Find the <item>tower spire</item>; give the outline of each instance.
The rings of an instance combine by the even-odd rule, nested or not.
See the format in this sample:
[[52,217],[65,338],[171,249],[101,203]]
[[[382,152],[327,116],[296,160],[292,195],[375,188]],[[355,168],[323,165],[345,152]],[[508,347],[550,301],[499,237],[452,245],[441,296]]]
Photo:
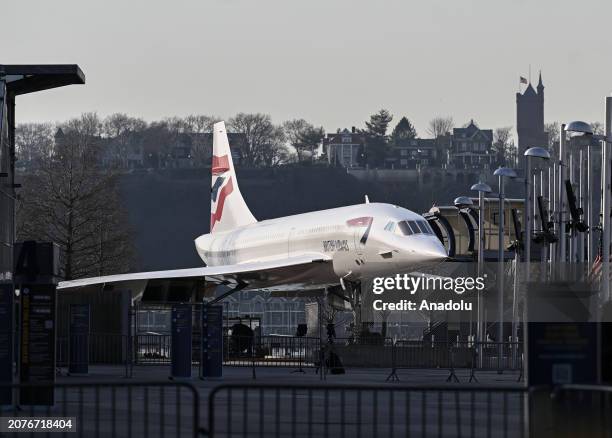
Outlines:
[[538,92],[541,90],[543,90],[544,86],[542,81],[542,77],[541,70],[539,72],[539,81],[537,86]]

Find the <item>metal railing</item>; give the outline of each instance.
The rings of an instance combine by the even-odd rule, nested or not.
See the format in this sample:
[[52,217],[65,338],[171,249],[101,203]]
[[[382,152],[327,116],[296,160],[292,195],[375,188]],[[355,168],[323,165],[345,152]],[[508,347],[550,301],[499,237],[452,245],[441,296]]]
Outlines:
[[[62,436],[75,437],[198,437],[203,432],[199,426],[200,412],[199,394],[191,385],[179,382],[163,382],[145,383],[122,382],[118,383],[82,383],[76,384],[58,383],[54,385],[0,385],[0,391],[13,391],[16,399],[19,391],[44,391],[54,387],[54,406],[25,406],[3,407],[2,417],[70,417],[74,419],[72,431],[77,433],[65,432]],[[31,436],[54,436],[59,434],[53,433],[32,433]],[[24,436],[20,433],[14,436]]]
[[134,345],[133,349],[134,353],[134,364],[149,364],[154,365],[169,364],[171,361],[171,335],[163,334],[136,334],[134,337]]
[[[225,335],[223,345],[223,361],[225,366],[259,367],[318,368],[320,363],[330,361],[329,355],[333,353],[336,362],[347,368],[359,367],[390,368],[393,375],[397,370],[415,368],[463,368],[475,370],[522,370],[522,343],[502,343],[502,356],[499,355],[499,343],[406,341],[378,338],[356,340],[348,338],[336,338],[331,344],[318,338],[287,336],[260,336],[244,337]],[[90,364],[140,365],[168,365],[171,361],[171,334],[137,334],[133,336],[116,334],[93,333],[88,335]],[[69,337],[59,337],[58,342],[58,366],[67,366],[70,349]],[[193,338],[192,359],[194,364],[199,363],[200,357],[199,335]]]
[[399,381],[397,371],[402,369],[421,368],[445,368],[450,370],[448,381],[459,381],[454,371],[458,368],[466,368],[471,370],[469,382],[478,381],[474,372],[486,370],[502,370],[521,371],[518,380],[522,380],[523,372],[523,347],[521,343],[515,342],[498,343],[492,342],[481,343],[469,342],[441,343],[414,341],[396,341],[392,346],[392,361],[391,372],[387,380]]
[[588,385],[563,385],[544,395],[549,397],[551,410],[550,423],[539,424],[537,434],[547,433],[551,436],[562,438],[587,437],[612,437],[612,387]]
[[522,437],[526,436],[525,409],[527,393],[525,388],[498,388],[466,386],[389,386],[381,387],[326,385],[317,386],[301,385],[222,385],[213,389],[209,395],[208,408],[209,437],[251,436],[264,437],[390,437],[398,436],[419,437]]
[[498,356],[500,343],[492,342],[477,343],[473,342],[462,342],[444,343],[420,341],[397,341],[392,345],[395,349],[395,363],[397,368],[447,368],[453,365],[458,368],[495,369],[519,370],[522,365],[522,343],[515,343],[506,342],[502,343],[502,356]]
[[31,402],[37,393],[53,389],[53,404],[48,406],[29,406],[25,405],[3,406],[2,417],[39,418],[73,418],[73,434],[66,432],[63,436],[90,437],[233,437],[394,437],[542,437],[610,437],[612,433],[612,387],[579,385],[534,388],[499,386],[436,385],[388,385],[384,386],[350,385],[225,384],[212,388],[203,411],[198,392],[192,384],[183,382],[148,382],[136,383],[123,381],[119,383],[58,383],[54,385],[0,385],[0,395],[12,390],[15,399],[26,391]]
[[[123,365],[129,360],[130,353],[129,336],[120,334],[106,333],[93,333],[86,335],[73,335],[73,339],[76,336],[81,343],[88,342],[88,352],[89,364],[94,364]],[[61,336],[57,338],[57,366],[67,366],[70,358],[70,336]]]
[[271,336],[247,337],[225,336],[224,341],[224,366],[285,367],[298,368],[313,367],[318,365],[321,345],[319,338],[284,336]]

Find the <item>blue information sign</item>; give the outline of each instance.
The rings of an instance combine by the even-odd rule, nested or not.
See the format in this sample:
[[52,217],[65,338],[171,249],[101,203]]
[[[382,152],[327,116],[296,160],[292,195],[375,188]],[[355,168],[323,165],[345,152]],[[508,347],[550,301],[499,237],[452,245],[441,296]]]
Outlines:
[[[11,384],[13,377],[13,307],[14,294],[13,285],[10,283],[0,283],[0,385],[5,384]],[[8,405],[12,404],[12,391],[8,388],[0,389],[0,405]]]
[[203,304],[201,319],[202,324],[201,331],[201,358],[200,362],[201,366],[201,378],[222,378],[223,346],[223,324],[222,317],[223,307],[216,305],[209,306]]
[[88,374],[89,345],[90,319],[90,304],[70,304],[70,319],[69,372],[71,374]]
[[192,332],[192,306],[189,304],[176,304],[172,306],[171,335],[171,377],[176,378],[191,378]]

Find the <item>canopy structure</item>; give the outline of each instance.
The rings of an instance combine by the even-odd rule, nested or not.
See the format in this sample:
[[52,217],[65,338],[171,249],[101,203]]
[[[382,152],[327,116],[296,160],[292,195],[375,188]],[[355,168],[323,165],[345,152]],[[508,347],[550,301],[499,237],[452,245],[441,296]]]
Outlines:
[[12,281],[13,261],[13,247],[15,239],[15,205],[17,185],[15,183],[15,100],[16,96],[69,85],[85,83],[85,76],[78,65],[6,65],[0,64],[0,281]]

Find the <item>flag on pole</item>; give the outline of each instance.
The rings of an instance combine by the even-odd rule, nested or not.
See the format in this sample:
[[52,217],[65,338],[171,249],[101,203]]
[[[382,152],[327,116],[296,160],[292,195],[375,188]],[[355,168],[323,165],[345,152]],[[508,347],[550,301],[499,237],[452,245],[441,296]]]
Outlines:
[[595,259],[594,259],[589,273],[587,277],[589,281],[594,282],[599,282],[601,279],[602,270],[603,266],[602,249],[603,247],[602,242],[604,236],[600,235]]
[[589,280],[593,282],[598,281],[601,275],[602,267],[602,259],[601,254],[598,253],[596,257],[593,262],[591,269],[588,276]]
[[520,83],[523,84],[528,84],[528,80],[524,77],[520,76]]

